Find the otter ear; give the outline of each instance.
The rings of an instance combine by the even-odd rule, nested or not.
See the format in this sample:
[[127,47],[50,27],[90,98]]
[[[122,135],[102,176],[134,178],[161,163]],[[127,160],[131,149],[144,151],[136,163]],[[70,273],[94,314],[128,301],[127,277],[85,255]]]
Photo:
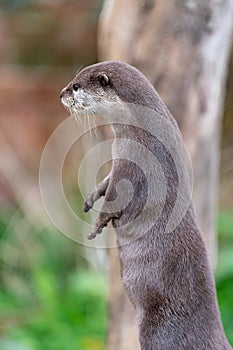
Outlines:
[[109,78],[105,73],[101,73],[100,75],[99,73],[98,79],[101,85],[101,86],[105,87],[105,86],[109,85]]

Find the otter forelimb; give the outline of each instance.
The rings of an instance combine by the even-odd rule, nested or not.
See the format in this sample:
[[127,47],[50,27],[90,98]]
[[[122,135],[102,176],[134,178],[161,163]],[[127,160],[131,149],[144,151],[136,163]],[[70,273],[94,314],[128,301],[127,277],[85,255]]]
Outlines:
[[93,206],[96,201],[102,196],[106,196],[100,212],[97,219],[96,220],[93,228],[90,234],[88,234],[88,239],[93,239],[97,236],[96,235],[101,233],[104,227],[106,227],[108,224],[112,219],[120,216],[120,213],[115,212],[111,206],[112,195],[111,194],[111,188],[109,185],[111,176],[111,172],[107,177],[92,190],[87,196],[86,200],[84,204],[84,212],[88,212]]

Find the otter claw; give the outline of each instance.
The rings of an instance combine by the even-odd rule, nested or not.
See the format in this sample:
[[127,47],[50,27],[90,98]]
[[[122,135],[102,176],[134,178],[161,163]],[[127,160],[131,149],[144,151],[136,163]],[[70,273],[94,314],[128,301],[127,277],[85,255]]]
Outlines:
[[99,235],[102,231],[102,227],[97,227],[99,228],[95,228],[90,234],[88,234],[87,238],[90,240],[95,238],[97,235],[98,233]]
[[92,233],[88,234],[87,239],[88,237],[88,240],[94,239],[95,238],[97,234],[94,232],[90,232]]
[[93,207],[93,203],[92,205],[87,203],[88,202],[85,202],[83,207],[83,211],[86,212],[87,212]]
[[97,195],[91,194],[89,194],[84,204],[83,210],[85,211],[83,212],[87,212],[91,209],[92,209],[95,202],[98,198]]

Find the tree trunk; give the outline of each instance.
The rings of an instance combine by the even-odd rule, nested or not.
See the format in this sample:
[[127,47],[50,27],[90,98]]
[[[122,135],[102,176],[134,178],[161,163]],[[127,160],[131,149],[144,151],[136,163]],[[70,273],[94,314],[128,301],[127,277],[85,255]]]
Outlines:
[[[219,142],[220,126],[225,86],[227,62],[229,54],[232,35],[233,0],[172,0],[168,1],[158,0],[106,0],[100,17],[99,34],[99,58],[103,60],[116,59],[128,62],[141,70],[150,80],[176,119],[180,127],[193,164],[193,202],[198,220],[206,242],[212,264],[216,262],[216,245],[215,224],[218,183]],[[110,302],[110,332],[109,339],[113,338],[112,332],[118,332],[119,323],[131,329],[131,321],[128,317],[129,312],[126,306],[122,309],[116,305],[124,304],[125,300],[122,293],[118,291],[118,295]],[[136,348],[135,341],[128,346],[121,347],[122,339],[117,344],[109,342],[109,350],[124,350]],[[111,278],[115,280],[116,268],[116,263],[111,265]],[[112,279],[110,288],[120,289]],[[128,336],[126,331],[121,333],[120,337]]]
[[107,348],[111,350],[133,350],[139,350],[138,333],[137,326],[135,320],[135,315],[133,307],[128,298],[122,287],[120,276],[119,258],[118,255],[117,248],[111,248],[109,253],[110,263],[110,277],[109,300],[109,325],[108,340],[108,344]]

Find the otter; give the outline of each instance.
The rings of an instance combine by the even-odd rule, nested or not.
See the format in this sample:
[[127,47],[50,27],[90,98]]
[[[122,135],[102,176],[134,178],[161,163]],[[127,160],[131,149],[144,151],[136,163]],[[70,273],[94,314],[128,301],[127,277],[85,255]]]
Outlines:
[[[79,72],[75,77],[61,92],[61,102],[73,114],[81,116],[100,114],[106,117],[112,128],[115,139],[112,146],[113,163],[110,174],[89,193],[84,204],[84,211],[88,212],[100,197],[104,195],[104,203],[88,239],[93,239],[111,221],[116,233],[121,269],[122,282],[135,309],[139,330],[139,339],[142,350],[232,350],[224,334],[217,301],[214,281],[207,255],[206,249],[189,196],[188,187],[184,184],[180,198],[178,193],[182,177],[179,172],[183,174],[186,166],[182,151],[182,137],[175,120],[151,84],[142,73],[130,65],[117,61],[107,61],[88,66]],[[179,196],[178,210],[185,203],[180,214],[179,210],[173,214]]]

